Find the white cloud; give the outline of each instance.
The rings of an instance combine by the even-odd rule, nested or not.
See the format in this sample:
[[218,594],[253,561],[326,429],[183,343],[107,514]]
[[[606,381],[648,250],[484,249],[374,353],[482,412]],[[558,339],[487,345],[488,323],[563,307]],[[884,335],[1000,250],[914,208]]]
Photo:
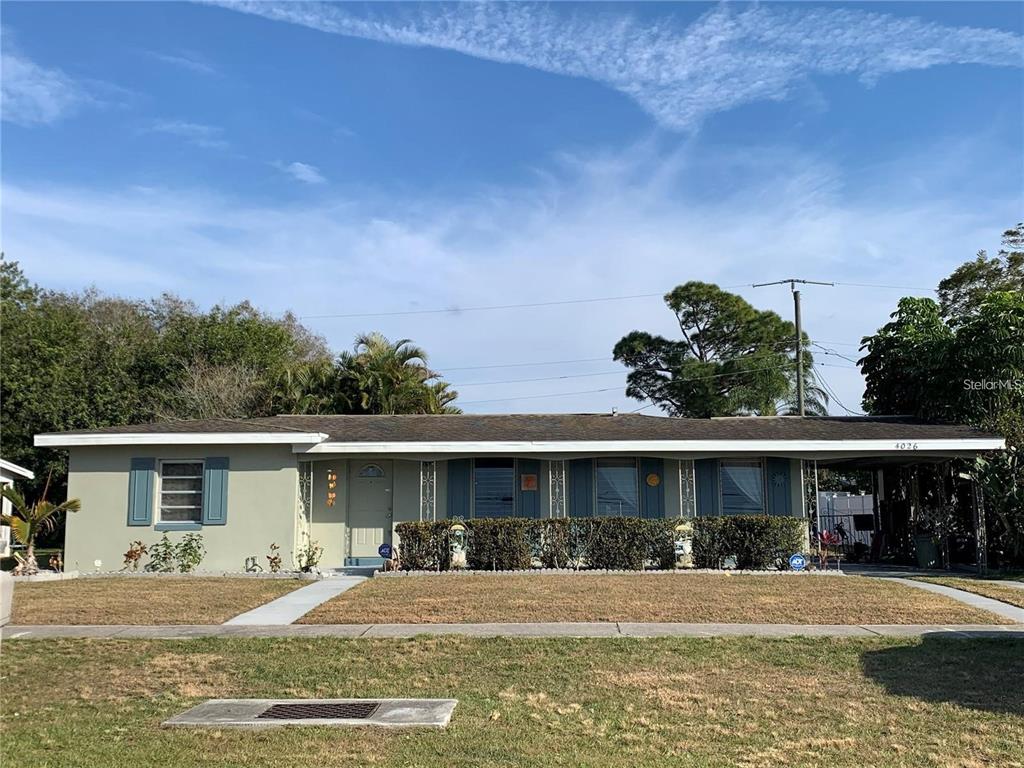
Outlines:
[[196,146],[209,149],[225,149],[230,145],[222,138],[223,131],[220,127],[202,124],[181,120],[156,120],[147,127],[150,132],[166,134],[181,138]]
[[[359,190],[309,203],[260,206],[203,190],[65,188],[5,183],[3,206],[6,256],[22,261],[31,278],[53,288],[78,288],[95,281],[106,291],[149,297],[169,289],[204,303],[249,299],[272,311],[319,315],[524,303],[666,291],[679,282],[697,278],[732,287],[794,275],[834,281],[930,287],[979,248],[995,246],[999,232],[1018,218],[1022,200],[989,192],[980,206],[971,189],[995,189],[984,169],[1001,172],[988,155],[934,145],[877,175],[876,184],[890,196],[851,195],[839,170],[821,157],[780,150],[708,155],[708,149],[685,150],[667,158],[646,147],[606,157],[564,157],[535,184],[508,190],[481,189],[452,200]],[[424,345],[438,368],[606,357],[607,363],[453,372],[448,377],[457,384],[617,371],[609,353],[616,340],[634,327],[677,336],[671,313],[656,298],[533,309],[307,321],[339,350],[358,332],[374,329]],[[854,358],[859,339],[883,323],[904,291],[821,286],[804,291],[804,324],[811,336]],[[480,411],[625,410],[639,405],[622,397],[624,374],[598,376],[460,388],[465,402],[609,388],[585,395],[479,403],[467,407]],[[824,374],[849,407],[859,406],[860,374],[841,358],[818,356]],[[791,316],[788,289],[739,289],[751,302]],[[724,193],[709,196],[701,176],[708,163],[744,181]],[[950,184],[972,168],[973,185]]]
[[321,173],[318,168],[312,165],[300,162],[294,162],[287,164],[282,164],[278,166],[281,170],[290,175],[295,179],[306,184],[322,184],[326,182],[326,178]]
[[242,2],[218,3],[244,12],[337,34],[403,45],[436,47],[494,61],[519,64],[550,72],[600,81],[628,95],[665,127],[681,130],[695,129],[706,116],[751,102],[786,99],[812,75],[853,74],[869,85],[883,75],[945,64],[1023,65],[1024,37],[1003,30],[947,26],[911,17],[847,9],[761,5],[740,10],[723,3],[687,26],[668,16],[654,22],[588,9],[570,14],[563,9],[534,4],[504,3],[446,5],[426,3],[415,8],[388,6],[387,12],[354,10],[355,6],[292,2]]
[[3,41],[4,50],[0,64],[2,87],[2,100],[0,112],[4,121],[24,126],[52,123],[71,115],[81,106],[94,101],[83,84],[59,69],[43,67],[13,49],[6,36]]
[[197,52],[188,50],[182,50],[174,53],[157,51],[147,51],[146,53],[153,58],[167,64],[199,74],[211,76],[220,74],[218,70],[202,55]]

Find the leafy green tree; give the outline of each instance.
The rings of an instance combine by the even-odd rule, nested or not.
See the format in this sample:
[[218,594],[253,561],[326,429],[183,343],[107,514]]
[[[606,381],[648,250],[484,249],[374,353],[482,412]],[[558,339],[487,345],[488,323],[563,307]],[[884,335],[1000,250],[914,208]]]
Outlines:
[[[613,358],[629,367],[626,395],[641,401],[650,400],[675,417],[704,417],[749,414],[774,414],[793,390],[793,364],[790,354],[794,346],[795,326],[772,311],[757,310],[741,297],[723,290],[716,285],[694,281],[678,286],[663,298],[676,318],[683,340],[674,340],[642,331],[632,331],[614,346]],[[808,368],[812,363],[809,353],[804,356]]]
[[989,294],[1000,291],[1024,291],[1024,223],[1018,223],[1015,227],[1005,230],[1002,236],[1002,247],[996,257],[989,258],[985,250],[979,251],[975,259],[962,265],[938,284],[938,295],[943,317],[948,318],[959,318],[971,315]]
[[[973,473],[984,489],[990,524],[989,545],[1006,562],[1024,563],[1024,461],[1020,460],[1024,443],[1024,291],[1020,286],[1020,252],[1004,251],[997,269],[978,260],[966,263],[940,284],[940,304],[929,299],[902,298],[890,322],[862,342],[865,354],[860,363],[865,379],[864,408],[872,414],[908,414],[932,421],[968,423],[1006,437],[1008,449],[978,460]],[[1023,235],[1020,226],[1004,234],[1004,242],[1019,249]],[[1017,285],[1011,290],[1002,290],[1007,285]]]
[[29,497],[39,496],[44,478],[52,476],[54,493],[62,492],[66,475],[66,451],[33,448],[33,436],[38,433],[146,422],[162,417],[260,416],[274,413],[273,385],[285,369],[305,362],[329,358],[325,345],[289,315],[279,319],[260,312],[247,303],[201,312],[195,305],[167,295],[151,303],[106,297],[93,290],[78,294],[48,291],[30,283],[15,262],[1,261],[0,266],[0,328],[3,334],[3,356],[0,368],[0,417],[3,427],[3,457],[34,470],[37,480],[22,484]]
[[914,415],[928,419],[941,418],[949,412],[950,397],[935,397],[936,392],[953,385],[948,360],[954,339],[954,333],[943,320],[939,306],[931,299],[907,297],[900,300],[896,311],[891,316],[892,320],[862,342],[866,354],[859,362],[865,381],[864,407],[867,413],[878,414]]

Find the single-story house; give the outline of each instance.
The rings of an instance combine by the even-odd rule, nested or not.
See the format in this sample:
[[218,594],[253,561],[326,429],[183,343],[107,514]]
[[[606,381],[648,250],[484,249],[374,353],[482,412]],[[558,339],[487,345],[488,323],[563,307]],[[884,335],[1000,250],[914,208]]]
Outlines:
[[940,461],[1004,448],[1003,439],[962,426],[926,424],[903,418],[849,417],[753,417],[685,419],[638,415],[595,414],[467,415],[293,415],[248,419],[189,420],[37,435],[35,445],[69,450],[68,495],[81,499],[82,511],[67,518],[65,561],[67,568],[118,570],[131,540],[153,543],[164,533],[201,532],[208,551],[201,570],[242,570],[250,557],[264,567],[271,543],[277,544],[286,563],[311,539],[324,548],[321,568],[380,564],[379,545],[395,542],[394,525],[402,521],[493,517],[636,516],[648,518],[743,514],[805,516],[805,485],[812,462],[863,460],[878,462]]
[[[20,478],[34,480],[34,473],[30,470],[6,460],[0,458],[0,487],[12,485]],[[0,525],[0,556],[6,557],[11,554],[11,531],[9,526]],[[5,498],[0,506],[3,515],[10,515],[12,511],[11,502]]]

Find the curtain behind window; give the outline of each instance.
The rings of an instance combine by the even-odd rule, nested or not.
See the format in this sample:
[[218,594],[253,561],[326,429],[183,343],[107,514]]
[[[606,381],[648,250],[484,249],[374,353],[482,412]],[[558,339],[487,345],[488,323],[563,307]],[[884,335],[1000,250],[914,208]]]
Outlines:
[[721,460],[720,465],[722,503],[722,514],[764,514],[764,485],[761,461],[731,461]]

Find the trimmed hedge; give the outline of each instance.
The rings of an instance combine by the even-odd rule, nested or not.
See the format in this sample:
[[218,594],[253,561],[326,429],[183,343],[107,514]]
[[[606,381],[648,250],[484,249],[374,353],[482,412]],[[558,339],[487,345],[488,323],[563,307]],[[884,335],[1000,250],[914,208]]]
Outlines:
[[[674,528],[678,520],[645,520],[634,518],[597,518],[530,520],[518,518],[499,518],[464,521],[467,531],[467,567],[474,570],[527,570],[537,563],[546,568],[577,568],[639,570],[649,567],[670,569],[675,567]],[[397,525],[401,567],[406,570],[448,570],[451,566],[449,530],[450,521],[406,522]]]
[[693,556],[695,568],[722,568],[726,558],[734,558],[738,569],[766,569],[787,567],[788,558],[792,553],[803,551],[805,544],[803,537],[806,523],[801,518],[759,515],[698,518],[694,520]]
[[466,523],[468,534],[466,555],[468,568],[472,570],[528,570],[532,565],[531,530],[536,521],[518,518],[475,519]]
[[434,570],[438,571],[449,570],[451,566],[451,553],[448,521],[439,521],[435,522],[405,522],[397,524],[396,530],[400,538],[400,558],[403,568],[407,570]]

